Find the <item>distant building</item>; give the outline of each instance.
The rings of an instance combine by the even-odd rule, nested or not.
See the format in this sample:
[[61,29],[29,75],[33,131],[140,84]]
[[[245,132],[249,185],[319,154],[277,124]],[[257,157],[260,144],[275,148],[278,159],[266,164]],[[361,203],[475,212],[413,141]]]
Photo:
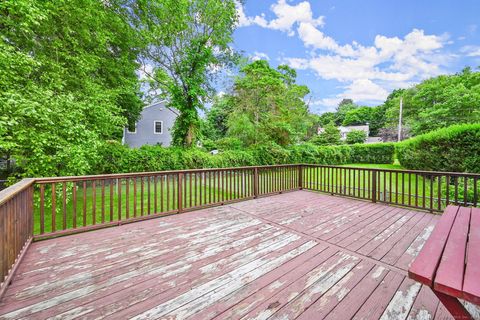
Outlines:
[[[350,126],[342,126],[336,127],[340,130],[341,140],[346,140],[347,134],[349,132],[354,130],[363,131],[367,134],[367,138],[370,132],[369,129],[369,125],[367,124],[368,125]],[[317,131],[318,134],[320,134],[324,132],[325,131],[324,128],[320,127],[319,127]]]
[[[367,125],[351,126],[342,126],[336,127],[340,130],[341,140],[345,142],[348,133],[353,130],[364,131],[366,134],[367,138],[365,142],[365,143],[369,144],[370,143],[378,143],[383,142],[381,138],[382,137],[371,137],[369,136],[370,132],[368,123]],[[320,127],[317,130],[317,134],[320,134],[324,132],[324,128]]]
[[132,148],[138,148],[144,145],[155,145],[159,144],[163,146],[170,146],[172,139],[171,130],[178,115],[178,111],[172,108],[166,107],[166,101],[161,101],[147,106],[142,110],[140,120],[135,124],[135,128],[132,132],[125,126],[122,142]]

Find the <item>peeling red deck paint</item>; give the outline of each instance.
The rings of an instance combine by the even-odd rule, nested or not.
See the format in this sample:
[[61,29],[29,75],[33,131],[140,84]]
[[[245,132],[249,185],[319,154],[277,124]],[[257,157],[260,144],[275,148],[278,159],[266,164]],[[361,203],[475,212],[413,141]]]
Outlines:
[[429,288],[421,286],[406,278],[406,269],[430,234],[439,217],[426,213],[304,191],[290,193],[207,209],[34,243],[28,251],[0,305],[0,319],[56,319],[249,319],[431,319],[448,317]]

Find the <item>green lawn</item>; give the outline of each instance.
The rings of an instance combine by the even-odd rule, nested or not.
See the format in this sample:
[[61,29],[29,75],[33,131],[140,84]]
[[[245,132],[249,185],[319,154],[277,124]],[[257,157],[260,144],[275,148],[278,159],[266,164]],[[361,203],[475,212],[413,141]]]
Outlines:
[[[467,181],[459,177],[455,188],[455,181],[451,179],[448,184],[446,177],[439,178],[420,175],[412,173],[381,172],[377,173],[377,200],[398,204],[407,205],[442,211],[446,205],[447,199],[451,202],[457,196],[459,203],[472,202],[474,197],[474,187],[472,179]],[[343,194],[356,197],[370,199],[372,198],[373,178],[372,172],[367,170],[358,170],[348,169],[348,167],[371,169],[392,169],[399,170],[404,169],[398,164],[346,164],[337,169],[319,168],[313,168],[305,169],[304,183],[307,188],[337,194]],[[468,185],[465,194],[465,183]]]
[[[76,227],[87,226],[104,222],[123,220],[134,217],[145,216],[150,214],[174,211],[178,209],[177,195],[178,191],[177,181],[159,181],[155,184],[153,180],[144,180],[143,191],[140,179],[136,180],[136,193],[134,186],[134,181],[130,178],[129,181],[121,180],[120,189],[115,179],[111,184],[108,180],[102,190],[102,181],[96,181],[95,188],[90,181],[84,185],[81,181],[75,184],[76,193],[74,202],[74,183],[65,183],[65,192],[63,192],[63,183],[55,184],[55,211],[52,210],[52,196],[51,185],[45,185],[44,220],[44,232],[51,232],[54,218],[56,230],[69,229],[73,227],[76,220]],[[235,199],[241,196],[243,190],[227,191],[225,185],[223,189],[218,187],[218,180],[214,186],[213,181],[201,184],[193,179],[191,186],[189,178],[183,188],[183,208],[187,208],[225,200]],[[40,234],[41,207],[39,198],[40,192],[38,188],[35,193],[34,218],[34,234]]]
[[[142,188],[142,179],[101,180],[84,182],[55,183],[55,210],[52,209],[52,184],[46,184],[44,188],[44,233],[52,232],[54,224],[56,230],[71,229],[75,223],[79,227],[159,213],[178,211],[178,185],[172,175],[171,179],[162,179],[144,178]],[[462,178],[458,179],[456,193],[454,181],[447,182],[445,177],[438,179],[414,174],[390,172],[380,172],[377,176],[377,200],[392,203],[442,210],[445,206],[447,196],[451,202],[457,193],[460,202],[474,200],[473,181],[467,181],[467,192],[464,198],[465,182]],[[368,199],[372,198],[372,172],[366,169],[403,169],[399,164],[349,164],[335,168],[322,168],[316,167],[304,168],[303,187],[307,189]],[[182,187],[183,209],[253,196],[252,175],[230,173],[214,179],[194,175],[187,177]],[[259,194],[265,194],[297,186],[298,177],[296,168],[286,169],[279,168],[278,170],[259,170]],[[37,185],[35,192],[34,215],[34,232],[39,235],[41,218],[40,189]],[[360,170],[348,169],[349,166]]]

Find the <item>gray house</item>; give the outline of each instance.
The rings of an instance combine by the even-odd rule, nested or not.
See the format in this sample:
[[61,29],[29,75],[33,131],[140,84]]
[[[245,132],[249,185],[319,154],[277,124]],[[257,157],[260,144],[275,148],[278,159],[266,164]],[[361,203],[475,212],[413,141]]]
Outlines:
[[166,107],[166,101],[160,101],[145,107],[142,111],[139,121],[136,123],[134,131],[130,131],[129,128],[124,128],[124,132],[122,142],[132,148],[138,148],[144,145],[155,145],[160,144],[163,146],[170,146],[172,139],[171,130],[178,115],[178,111],[174,109]]

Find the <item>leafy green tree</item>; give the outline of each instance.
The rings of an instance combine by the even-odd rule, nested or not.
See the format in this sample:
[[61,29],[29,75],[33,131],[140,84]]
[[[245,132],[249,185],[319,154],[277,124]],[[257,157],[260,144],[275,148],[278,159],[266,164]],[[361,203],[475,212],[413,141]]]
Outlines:
[[335,118],[335,124],[338,126],[342,125],[345,119],[347,113],[357,108],[358,106],[353,103],[351,99],[343,99],[339,104],[337,108],[336,107]]
[[324,112],[326,113],[322,113],[319,117],[319,121],[318,122],[320,126],[324,126],[333,121],[334,121],[336,116],[335,113],[331,112]]
[[379,105],[381,106],[373,107],[363,106],[347,111],[344,119],[342,124],[343,126],[360,125],[364,125],[369,124],[370,132],[370,136],[377,136],[380,128],[384,127],[385,121],[385,109],[384,105]]
[[173,144],[184,146],[192,146],[196,142],[200,127],[199,110],[204,108],[204,104],[213,94],[212,79],[219,67],[227,64],[231,59],[231,50],[229,46],[237,18],[234,0],[137,0],[131,3],[132,21],[145,45],[141,55],[145,65],[149,65],[153,69],[150,73],[149,81],[150,89],[157,91],[160,90],[163,95],[167,95],[169,100],[169,106],[177,109],[181,113],[176,121],[173,132]]
[[310,92],[306,86],[296,84],[296,71],[286,66],[280,66],[276,69],[271,68],[266,60],[259,60],[241,67],[241,74],[235,81],[232,92],[233,108],[228,118],[228,136],[238,137],[246,146],[271,141],[282,146],[293,144],[302,140],[306,135],[313,122],[303,98]]
[[366,141],[367,137],[367,135],[365,131],[359,130],[353,130],[349,132],[348,132],[346,136],[346,143],[349,144],[363,143]]
[[225,137],[228,129],[227,122],[229,114],[233,111],[233,101],[232,96],[228,95],[223,95],[223,96],[215,98],[213,103],[211,107],[207,110],[205,119],[205,123],[202,134],[204,138],[214,140],[220,139]]
[[336,145],[341,144],[341,137],[340,130],[336,127],[334,122],[330,122],[330,123],[323,127],[323,132],[321,132],[318,136],[314,137],[310,140],[313,143],[317,145]]
[[71,175],[88,173],[96,161],[98,148],[106,139],[119,139],[127,119],[137,119],[142,106],[137,75],[136,50],[138,43],[130,24],[125,20],[125,6],[121,1],[85,1],[79,0],[51,1],[5,0],[0,3],[0,108],[0,154],[14,157],[22,176]]
[[342,123],[343,126],[360,125],[364,125],[370,122],[373,117],[374,109],[370,107],[362,106],[364,107],[360,107],[353,109],[352,109],[346,112],[344,119]]
[[412,88],[395,92],[390,95],[385,103],[386,109],[387,127],[396,127],[398,123],[400,98],[403,98],[403,126],[410,128],[413,135],[417,135],[454,124],[467,123],[474,123],[480,121],[480,72],[473,72],[471,69],[467,68],[458,73],[453,75],[443,75],[426,80]]

